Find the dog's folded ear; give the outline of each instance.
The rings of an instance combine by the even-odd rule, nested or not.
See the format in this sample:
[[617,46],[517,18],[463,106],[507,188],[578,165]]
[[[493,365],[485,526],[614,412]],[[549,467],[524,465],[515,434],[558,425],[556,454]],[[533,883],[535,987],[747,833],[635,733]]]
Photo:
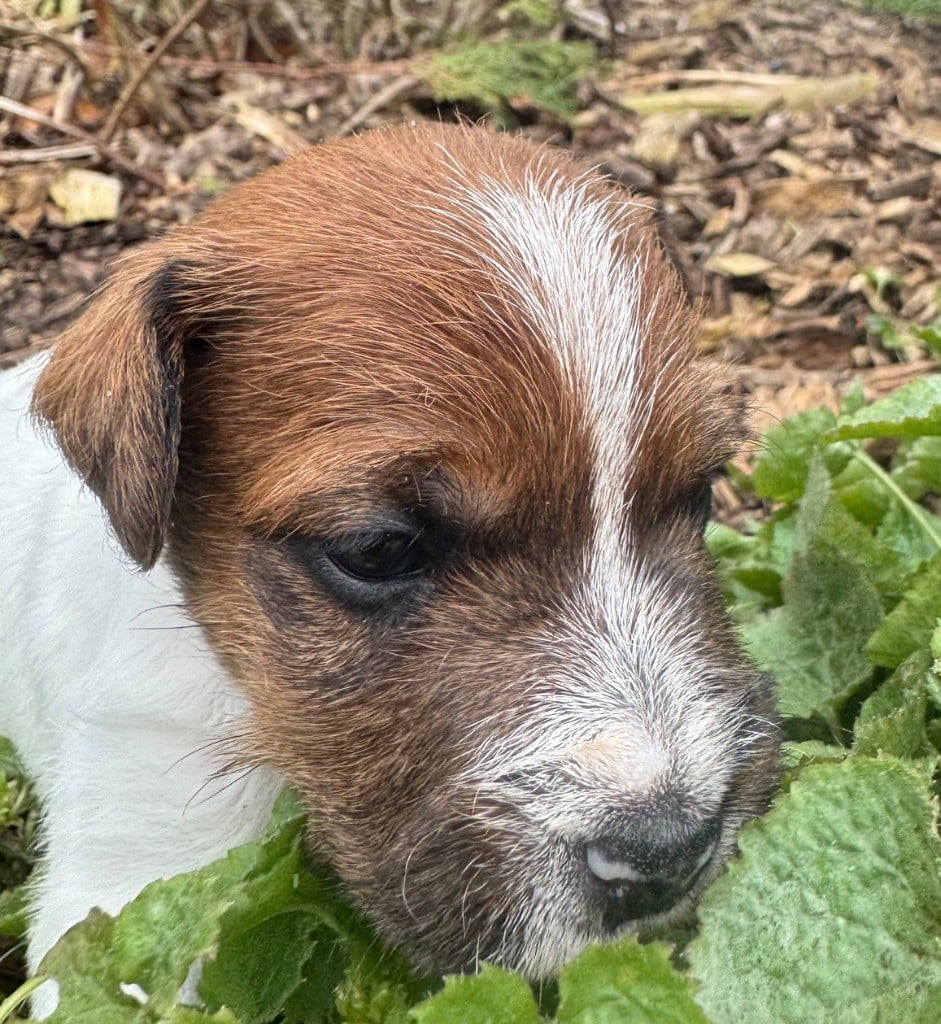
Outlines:
[[51,429],[66,460],[101,499],[120,544],[142,568],[151,568],[160,553],[170,516],[177,471],[180,430],[180,391],[185,343],[193,328],[192,307],[192,292],[187,283],[192,269],[184,260],[169,258],[162,243],[138,249],[82,315],[59,339],[35,389],[32,408],[34,415]]

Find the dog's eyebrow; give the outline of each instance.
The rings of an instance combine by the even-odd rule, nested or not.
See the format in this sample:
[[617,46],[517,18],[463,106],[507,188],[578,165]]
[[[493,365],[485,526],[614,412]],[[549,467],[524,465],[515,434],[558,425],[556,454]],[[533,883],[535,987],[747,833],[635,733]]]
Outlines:
[[451,459],[426,447],[410,451],[371,452],[369,456],[351,460],[334,451],[332,459],[320,460],[309,458],[293,472],[283,472],[273,487],[268,471],[255,482],[242,503],[247,527],[269,535],[300,533],[332,535],[379,529],[431,518],[456,530],[477,531],[499,518],[509,505],[512,497],[489,481],[474,481]]

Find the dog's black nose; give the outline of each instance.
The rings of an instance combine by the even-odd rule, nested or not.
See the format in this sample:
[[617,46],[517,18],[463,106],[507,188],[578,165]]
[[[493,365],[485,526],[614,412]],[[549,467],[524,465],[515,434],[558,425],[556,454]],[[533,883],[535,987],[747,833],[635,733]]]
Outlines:
[[684,815],[666,813],[655,816],[626,817],[621,828],[589,842],[586,853],[589,874],[603,887],[605,900],[604,923],[607,929],[613,931],[627,922],[667,911],[677,903],[692,887],[712,858],[721,832],[721,818],[717,815],[696,822]]

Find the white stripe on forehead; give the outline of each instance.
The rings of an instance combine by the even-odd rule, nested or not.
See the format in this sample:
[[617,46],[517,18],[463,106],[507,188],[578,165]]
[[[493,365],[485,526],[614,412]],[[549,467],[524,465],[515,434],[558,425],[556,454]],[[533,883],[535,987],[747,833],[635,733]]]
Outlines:
[[619,541],[627,472],[650,417],[653,394],[641,394],[638,376],[655,303],[641,303],[650,247],[638,243],[635,255],[625,259],[623,253],[631,250],[631,232],[648,231],[633,211],[645,208],[626,199],[618,204],[591,187],[595,179],[588,174],[569,181],[554,172],[542,174],[537,166],[519,181],[485,176],[471,184],[455,181],[453,187],[464,217],[473,213],[491,248],[480,253],[559,361],[565,377],[585,411],[595,457],[596,488],[594,499],[597,526],[611,544]]

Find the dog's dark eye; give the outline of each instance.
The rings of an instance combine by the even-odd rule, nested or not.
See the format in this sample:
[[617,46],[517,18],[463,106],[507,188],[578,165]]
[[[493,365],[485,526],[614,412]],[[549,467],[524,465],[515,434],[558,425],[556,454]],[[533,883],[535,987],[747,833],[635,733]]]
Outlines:
[[369,583],[380,583],[399,580],[420,574],[428,568],[428,555],[418,536],[403,532],[385,532],[372,539],[352,539],[332,545],[327,551],[327,556],[335,567],[351,578]]
[[385,613],[392,615],[407,614],[429,590],[447,562],[449,550],[437,530],[392,524],[361,532],[332,537],[292,535],[281,542],[301,567],[305,568],[315,583],[337,601],[353,611]]

